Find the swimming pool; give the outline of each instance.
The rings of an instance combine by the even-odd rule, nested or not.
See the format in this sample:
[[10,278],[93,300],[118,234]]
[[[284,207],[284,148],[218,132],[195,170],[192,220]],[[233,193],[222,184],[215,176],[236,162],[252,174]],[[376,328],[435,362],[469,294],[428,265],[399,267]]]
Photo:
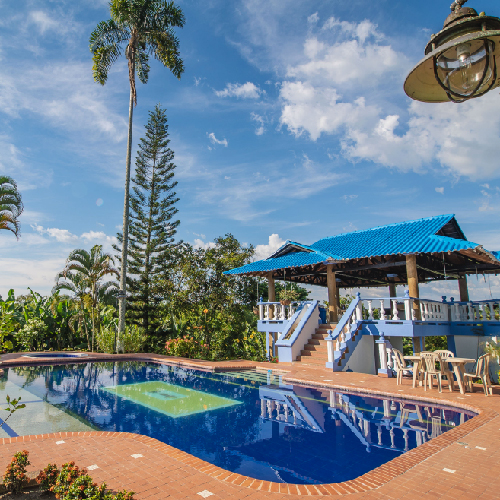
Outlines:
[[[342,391],[285,384],[279,376],[254,372],[206,373],[190,369],[140,362],[102,363],[8,368],[0,379],[0,402],[8,394],[12,397],[21,396],[27,407],[16,413],[0,430],[0,437],[66,431],[97,430],[130,432],[150,436],[225,469],[244,475],[269,481],[305,484],[340,482],[355,478],[473,417],[475,413],[437,405],[400,399],[383,399]],[[0,410],[0,418],[6,418],[6,412]]]

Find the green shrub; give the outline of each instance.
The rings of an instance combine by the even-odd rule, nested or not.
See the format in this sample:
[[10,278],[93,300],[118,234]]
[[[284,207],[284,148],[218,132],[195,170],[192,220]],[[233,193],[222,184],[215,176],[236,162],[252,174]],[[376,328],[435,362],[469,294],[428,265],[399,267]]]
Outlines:
[[87,472],[86,469],[79,469],[79,467],[75,465],[75,462],[71,462],[63,464],[62,468],[58,475],[52,490],[56,495],[57,499],[58,498],[64,499],[71,486],[75,480],[82,476],[86,475]]
[[192,337],[186,336],[169,340],[165,343],[165,349],[166,355],[173,356],[196,359],[206,359],[208,352],[207,345],[199,342]]
[[33,317],[28,319],[22,329],[19,330],[15,335],[16,340],[25,350],[30,351],[36,349],[40,350],[47,345],[42,342],[48,335],[48,328],[44,321],[37,317]]
[[31,464],[28,459],[29,451],[24,450],[15,454],[7,468],[3,479],[3,483],[7,490],[15,494],[22,491],[23,487],[27,485],[28,481],[26,474],[26,467]]
[[57,464],[48,464],[39,474],[36,479],[37,482],[40,486],[40,490],[45,492],[49,491],[53,491],[56,483],[57,478],[60,472],[56,465]]
[[[131,353],[142,352],[146,341],[146,337],[142,328],[136,325],[126,326],[127,327],[123,335],[121,335],[120,340],[126,353]],[[116,328],[112,325],[108,326],[102,326],[97,334],[97,342],[98,350],[103,352],[110,353],[115,352],[115,344]]]

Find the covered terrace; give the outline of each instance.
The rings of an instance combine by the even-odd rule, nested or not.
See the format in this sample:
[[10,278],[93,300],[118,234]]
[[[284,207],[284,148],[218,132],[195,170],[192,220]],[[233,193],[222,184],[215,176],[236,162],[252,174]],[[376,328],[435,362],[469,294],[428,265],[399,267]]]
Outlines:
[[[266,320],[291,320],[291,315],[285,315],[276,300],[275,280],[324,287],[328,288],[328,306],[327,323],[340,325],[339,309],[341,289],[388,287],[389,308],[394,307],[394,313],[380,310],[374,319],[371,309],[373,299],[368,299],[369,319],[386,320],[377,325],[363,325],[363,332],[376,336],[389,327],[393,335],[408,336],[404,331],[411,333],[415,352],[422,350],[424,336],[455,335],[448,327],[459,319],[476,323],[487,319],[496,322],[500,301],[476,305],[476,310],[470,302],[466,275],[495,274],[500,272],[500,253],[487,250],[480,244],[467,240],[454,215],[448,214],[371,228],[321,239],[311,245],[288,241],[268,259],[262,260],[228,271],[227,274],[267,278],[269,293]],[[456,298],[443,309],[438,303],[420,298],[419,284],[452,280],[458,281]],[[441,328],[423,330],[420,323],[424,321],[428,327],[430,319],[439,319]],[[398,285],[408,287],[407,294],[396,302],[396,289]],[[271,325],[264,326],[261,331],[274,331],[276,321],[268,321]],[[407,320],[406,329],[391,320]],[[408,305],[412,311],[403,312]],[[459,333],[472,331],[462,329]],[[295,351],[291,360],[295,362]]]

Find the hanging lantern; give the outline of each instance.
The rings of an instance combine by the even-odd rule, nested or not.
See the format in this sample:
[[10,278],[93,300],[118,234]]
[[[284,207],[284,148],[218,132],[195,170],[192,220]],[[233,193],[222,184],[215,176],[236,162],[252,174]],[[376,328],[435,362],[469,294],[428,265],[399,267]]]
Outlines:
[[457,0],[451,5],[452,11],[445,22],[443,30],[432,36],[425,49],[426,56],[407,76],[404,86],[405,93],[414,100],[432,103],[453,101],[462,102],[483,95],[492,89],[500,85],[500,81],[497,68],[500,62],[500,18],[488,16],[483,12],[478,15],[475,9],[462,7],[467,0]]

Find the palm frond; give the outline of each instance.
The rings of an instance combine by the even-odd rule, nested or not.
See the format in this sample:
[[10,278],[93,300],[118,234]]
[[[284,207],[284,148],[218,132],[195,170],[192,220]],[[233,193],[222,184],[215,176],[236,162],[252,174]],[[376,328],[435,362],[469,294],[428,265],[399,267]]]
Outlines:
[[100,22],[91,34],[89,42],[90,50],[93,54],[93,69],[94,80],[102,85],[106,83],[110,68],[122,53],[121,44],[129,39],[130,31],[125,27],[120,27],[112,20]]
[[17,184],[10,176],[0,175],[0,229],[6,229],[12,231],[19,239],[20,229],[20,225],[18,218],[23,211],[24,207],[22,201],[21,195],[17,190]]
[[138,76],[141,83],[145,84],[148,82],[149,72],[150,71],[149,58],[147,54],[144,50],[140,49],[137,52],[137,56],[136,60],[137,70]]
[[175,76],[179,79],[184,71],[184,65],[179,53],[179,41],[171,28],[163,31],[157,31],[147,34],[145,38],[147,42],[149,50],[154,56],[158,60],[166,67],[170,69]]

